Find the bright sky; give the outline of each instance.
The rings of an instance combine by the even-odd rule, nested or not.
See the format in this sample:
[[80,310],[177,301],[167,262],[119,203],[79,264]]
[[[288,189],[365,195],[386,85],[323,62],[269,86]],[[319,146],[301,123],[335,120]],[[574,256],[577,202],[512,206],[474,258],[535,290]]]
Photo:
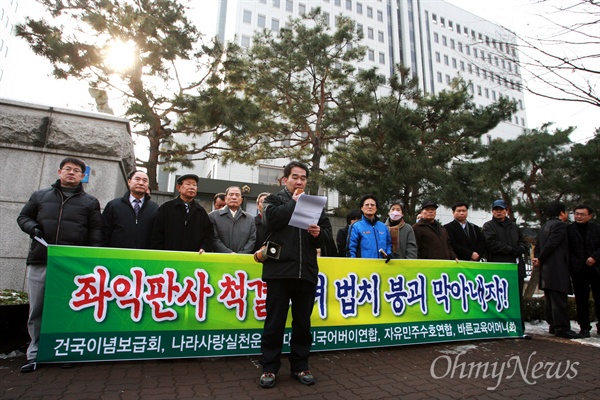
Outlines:
[[[72,80],[66,81],[57,81],[49,78],[51,68],[49,63],[40,57],[34,55],[25,41],[12,37],[8,43],[11,54],[11,65],[2,65],[4,76],[0,84],[0,97],[46,105],[91,111],[95,111],[95,105],[88,93],[86,84]],[[564,128],[574,125],[579,126],[570,139],[580,142],[592,137],[595,127],[600,126],[598,108],[577,103],[549,100],[526,93],[525,104],[530,128],[538,127],[545,122],[554,121],[556,127]],[[545,23],[535,16],[545,9],[539,4],[532,6],[532,0],[447,0],[447,1],[483,18],[502,25],[515,32],[531,34]],[[203,32],[209,36],[215,34],[216,8],[217,0],[195,0],[189,4],[202,4],[202,15],[206,21],[195,21]],[[33,0],[20,0],[20,5],[27,15],[34,17],[41,15],[41,6]],[[550,0],[550,4],[558,4],[562,0]],[[117,104],[111,103],[112,108],[117,108]]]

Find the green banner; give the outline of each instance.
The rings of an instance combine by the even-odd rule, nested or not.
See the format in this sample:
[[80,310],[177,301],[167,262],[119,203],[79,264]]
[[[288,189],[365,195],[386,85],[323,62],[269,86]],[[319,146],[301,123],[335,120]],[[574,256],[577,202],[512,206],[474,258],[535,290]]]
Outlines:
[[[266,285],[261,279],[261,266],[249,255],[222,254],[59,246],[49,246],[45,298],[38,362],[91,361],[220,356],[258,354],[265,313]],[[522,335],[520,316],[517,269],[515,264],[461,262],[436,260],[392,260],[333,258],[319,258],[320,273],[312,319],[313,351],[389,346],[488,338],[517,337]],[[287,323],[284,351],[289,351],[291,314]]]

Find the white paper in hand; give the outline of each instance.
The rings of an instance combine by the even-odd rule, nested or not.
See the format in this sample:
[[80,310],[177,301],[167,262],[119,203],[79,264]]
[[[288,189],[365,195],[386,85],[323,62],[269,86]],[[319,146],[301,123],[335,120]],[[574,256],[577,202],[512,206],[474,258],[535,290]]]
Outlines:
[[308,229],[309,225],[318,223],[321,214],[327,200],[326,196],[314,196],[305,194],[301,194],[298,198],[293,215],[290,220],[289,225],[303,229]]

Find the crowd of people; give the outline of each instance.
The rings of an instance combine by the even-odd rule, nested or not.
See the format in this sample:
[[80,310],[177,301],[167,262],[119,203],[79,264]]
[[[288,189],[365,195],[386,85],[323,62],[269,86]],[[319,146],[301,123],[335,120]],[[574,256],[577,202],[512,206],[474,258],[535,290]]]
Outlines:
[[[253,254],[260,251],[267,242],[277,243],[280,248],[277,258],[269,257],[263,260],[262,279],[267,283],[266,316],[261,345],[263,372],[258,383],[264,388],[274,387],[280,367],[284,332],[289,308],[293,317],[289,359],[292,377],[307,386],[317,382],[309,370],[308,359],[312,341],[310,322],[318,276],[317,256],[396,259],[436,259],[517,263],[522,297],[525,269],[523,256],[529,249],[521,231],[508,216],[509,207],[502,199],[492,202],[492,219],[480,227],[468,221],[468,204],[460,201],[452,206],[454,221],[442,226],[436,219],[438,205],[433,199],[422,202],[418,221],[412,226],[404,221],[403,203],[392,200],[385,221],[379,220],[377,213],[380,205],[376,196],[368,194],[360,198],[359,209],[348,213],[345,227],[339,230],[334,241],[331,224],[323,210],[317,222],[303,229],[289,225],[298,197],[303,195],[309,174],[308,166],[294,160],[285,167],[281,190],[276,193],[261,193],[257,198],[257,215],[253,216],[242,209],[243,195],[241,188],[232,186],[214,196],[212,212],[208,213],[196,200],[199,177],[193,174],[180,175],[176,183],[177,197],[158,206],[150,197],[148,174],[134,170],[128,177],[128,192],[121,197],[108,202],[102,213],[98,200],[84,191],[82,183],[86,167],[84,161],[69,156],[60,163],[57,181],[48,188],[34,192],[18,216],[18,224],[32,239],[27,261],[27,275],[30,310],[28,328],[31,338],[22,372],[35,372],[43,306],[47,258],[46,244],[186,251]],[[575,207],[575,223],[567,226],[564,206],[548,209],[549,222],[542,227],[533,264],[541,270],[540,288],[545,291],[547,316],[552,334],[569,338],[590,336],[589,295],[591,289],[595,300],[596,316],[600,316],[600,226],[590,222],[594,212],[588,205]],[[571,330],[566,310],[566,299],[571,290],[571,280],[575,289],[579,335]]]

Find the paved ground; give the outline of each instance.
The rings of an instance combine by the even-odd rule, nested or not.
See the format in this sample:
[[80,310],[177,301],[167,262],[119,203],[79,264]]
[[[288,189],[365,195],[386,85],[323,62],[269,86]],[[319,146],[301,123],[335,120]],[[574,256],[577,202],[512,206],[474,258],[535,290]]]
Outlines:
[[329,399],[459,399],[466,398],[489,399],[600,399],[600,348],[589,345],[599,340],[594,331],[594,338],[586,344],[586,340],[571,341],[552,337],[545,334],[535,334],[533,340],[511,339],[420,345],[402,347],[316,353],[311,358],[311,370],[318,379],[317,385],[306,387],[289,377],[289,368],[286,362],[278,377],[277,386],[272,389],[262,389],[257,385],[260,372],[257,356],[222,358],[93,363],[79,364],[71,369],[61,369],[59,365],[44,365],[36,372],[22,375],[18,370],[25,360],[24,355],[0,359],[0,399],[228,399]]

